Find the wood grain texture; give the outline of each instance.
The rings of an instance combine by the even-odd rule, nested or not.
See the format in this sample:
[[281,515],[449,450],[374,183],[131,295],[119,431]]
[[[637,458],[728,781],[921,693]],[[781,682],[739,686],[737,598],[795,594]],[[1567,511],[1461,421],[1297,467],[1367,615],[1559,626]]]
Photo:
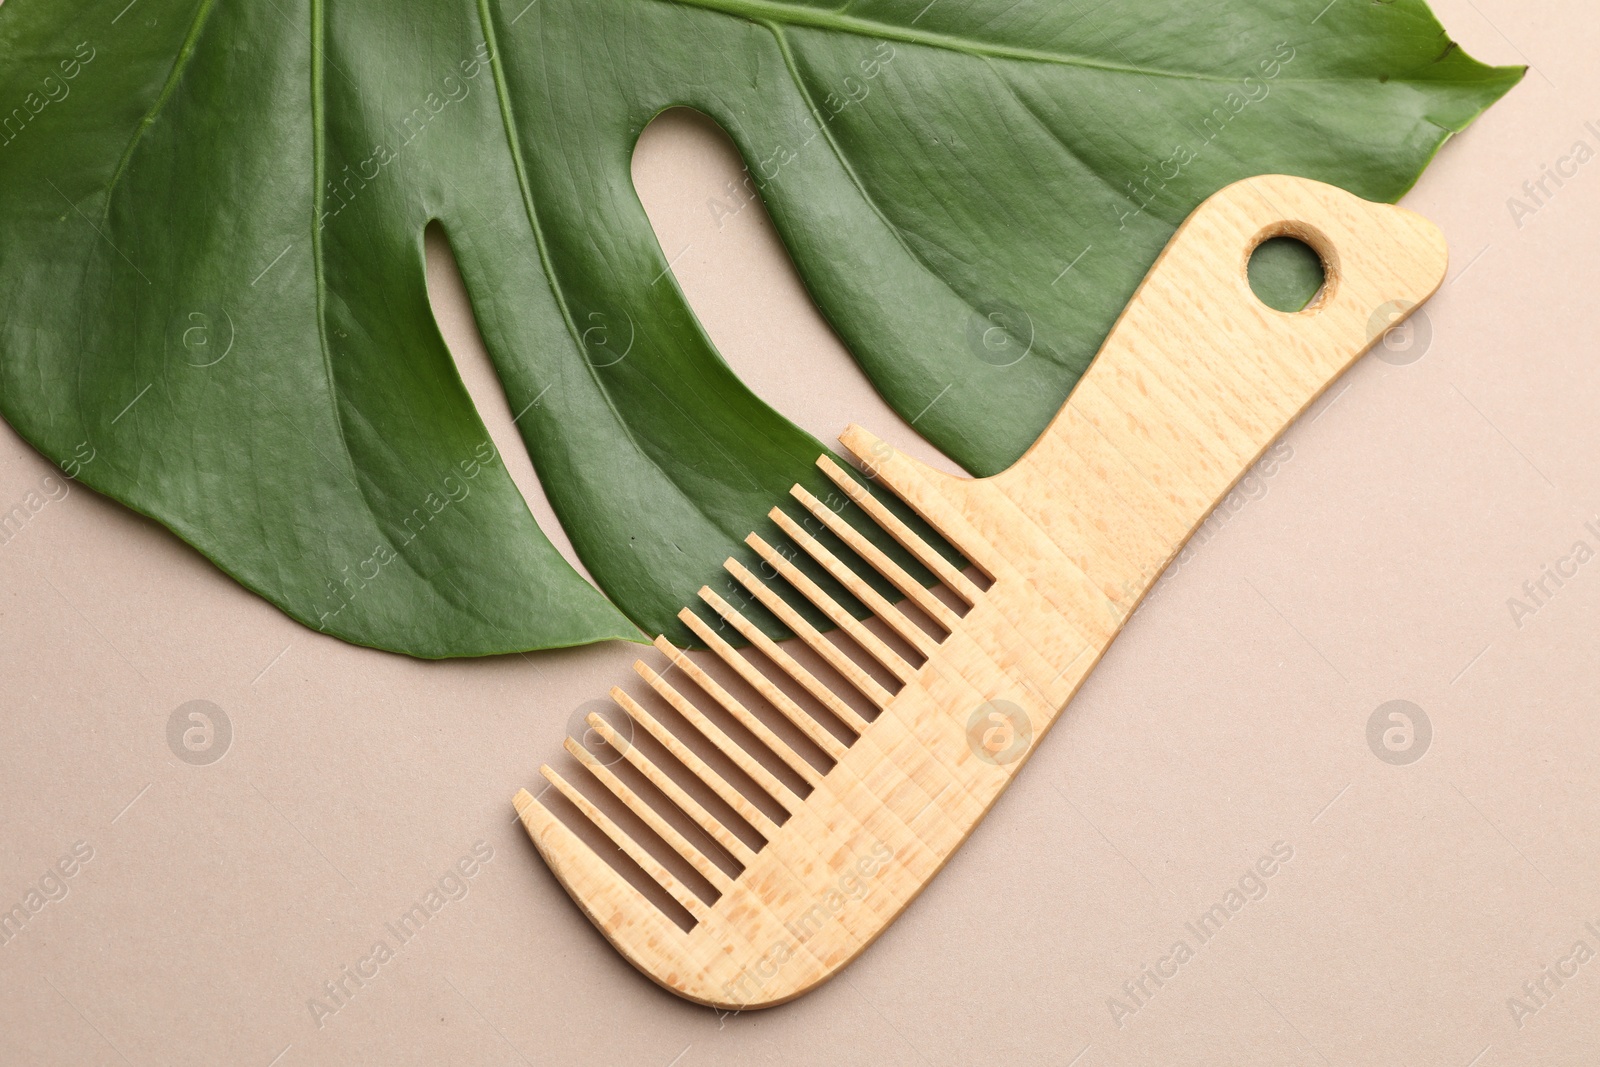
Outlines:
[[[794,678],[858,736],[827,748],[832,768],[807,778],[803,798],[761,770],[751,775],[790,813],[777,825],[742,797],[732,802],[766,843],[737,851],[742,869],[702,899],[586,799],[578,806],[694,918],[687,932],[524,789],[513,802],[540,853],[586,915],[628,960],[662,986],[695,1001],[731,1010],[771,1006],[827,980],[873,941],[937,873],[1017,773],[1165,566],[1249,466],[1338,375],[1443,282],[1448,257],[1434,225],[1402,208],[1365,202],[1331,186],[1292,177],[1264,176],[1231,185],[1204,202],[1173,236],[1056,419],[1014,467],[990,479],[962,479],[931,470],[856,426],[840,438],[873,478],[900,497],[992,581],[986,590],[955,570],[825,456],[818,463],[869,515],[932,569],[968,609],[962,614],[909,582],[887,559],[864,548],[848,563],[796,538],[850,589],[856,566],[873,567],[909,595],[905,605],[863,595],[863,604],[927,658],[916,667],[850,621],[862,656],[839,664],[843,645],[797,622],[801,637],[880,710],[868,723],[771,643],[755,645],[776,678]],[[1257,301],[1245,278],[1249,254],[1262,240],[1281,235],[1298,236],[1321,254],[1328,280],[1313,306],[1281,314]],[[769,607],[805,595],[841,623],[846,616],[774,553],[778,580],[768,583],[730,562],[736,577]],[[724,795],[731,785],[675,742],[673,775],[695,774]],[[697,712],[685,715],[741,768],[754,759]],[[852,549],[865,542],[807,493],[801,505]],[[772,682],[756,686],[786,718],[806,714]],[[903,681],[893,693],[856,665],[875,659]],[[712,816],[675,786],[670,797],[703,827]],[[932,637],[902,612],[911,603],[949,633]],[[664,844],[700,866],[703,858],[673,831]],[[613,693],[654,734],[662,728],[619,690]],[[715,650],[743,674],[753,662],[724,644]],[[706,589],[706,602],[737,626],[735,611]],[[602,731],[638,767],[639,756],[613,733]],[[712,703],[728,708],[729,695],[703,686]],[[576,791],[546,768],[563,795]],[[693,698],[672,690],[679,711]]]

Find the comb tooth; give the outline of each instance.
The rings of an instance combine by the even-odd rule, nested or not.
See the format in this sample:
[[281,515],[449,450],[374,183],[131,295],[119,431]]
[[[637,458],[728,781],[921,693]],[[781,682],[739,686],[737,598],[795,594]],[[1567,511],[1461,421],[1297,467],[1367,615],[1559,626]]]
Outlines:
[[700,733],[787,810],[791,813],[799,809],[803,801],[794,791],[778,779],[746,750],[706,717],[703,712],[641,659],[634,664],[635,671],[661,696],[670,704]]
[[734,882],[727,874],[714,864],[678,831],[590,752],[569,736],[563,746],[614,795],[715,887],[724,894],[732,888]]
[[938,642],[880,594],[851,568],[807,532],[784,511],[775,507],[768,514],[784,532],[900,637],[927,657],[937,648]]
[[941,582],[967,602],[975,605],[982,592],[974,583],[952,565],[899,519],[830,457],[825,455],[817,459],[818,466],[846,495],[897,541],[938,577]]
[[880,710],[887,707],[893,695],[868,674],[836,645],[813,627],[790,605],[761,582],[738,561],[730,558],[725,563],[725,568],[769,610]]
[[760,536],[753,533],[747,536],[746,541],[784,580],[821,610],[843,632],[876,659],[903,683],[909,683],[916,675],[916,669],[868,629]]
[[799,728],[831,758],[837,761],[848,751],[845,745],[816,721],[747,659],[730,645],[707,624],[688,608],[683,608],[678,617],[748,684]]
[[896,563],[890,557],[830,508],[803,487],[796,485],[791,492],[799,502],[852,550],[893,584],[921,610],[947,631],[954,631],[961,617]]
[[670,663],[688,675],[692,681],[777,755],[793,770],[813,787],[821,784],[822,777],[813,766],[777,735],[760,719],[729,693],[697,664],[662,635],[654,640],[655,647],[668,657]]
[[786,672],[839,719],[859,734],[868,727],[867,721],[828,687],[802,666],[751,622],[708,587],[702,587],[699,592],[700,597],[774,663]]
[[553,785],[623,851],[697,920],[703,920],[708,912],[705,904],[603,812],[550,767],[544,766],[540,771]]
[[693,774],[700,779],[769,842],[778,833],[778,826],[682,742],[630,696],[619,688],[613,688],[610,695],[624,710],[642,726]]
[[680,941],[683,935],[681,928],[528,791],[522,788],[513,799],[514,807],[528,835],[552,871],[572,896],[590,914],[625,913],[637,937],[669,945]]
[[755,852],[728,829],[666,773],[628,741],[615,732],[614,728],[597,713],[591,713],[587,718],[588,725],[599,733],[603,740],[626,759],[736,859],[743,867],[748,867],[756,858]]

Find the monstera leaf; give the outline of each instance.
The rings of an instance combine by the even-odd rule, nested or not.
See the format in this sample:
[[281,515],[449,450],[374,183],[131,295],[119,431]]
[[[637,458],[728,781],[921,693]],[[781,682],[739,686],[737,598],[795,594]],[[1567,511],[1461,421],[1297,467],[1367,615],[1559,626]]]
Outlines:
[[[727,129],[751,168],[745,195],[763,197],[813,298],[892,405],[973,473],[992,473],[1017,457],[1057,409],[1172,229],[1206,194],[1249,173],[1286,171],[1334,182],[1370,199],[1397,199],[1444,140],[1517,81],[1520,69],[1483,67],[1450,42],[1421,0],[1124,0],[370,0],[8,0],[0,13],[0,409],[19,433],[85,483],[160,521],[294,618],[349,640],[426,656],[481,654],[679,631],[673,615],[810,466],[823,447],[746,390],[714,351],[683,299],[630,182],[630,157],[641,128],[667,106],[696,107]],[[561,522],[604,595],[567,566],[538,529],[495,452],[432,320],[424,280],[423,232],[432,220],[444,225],[516,422]]]

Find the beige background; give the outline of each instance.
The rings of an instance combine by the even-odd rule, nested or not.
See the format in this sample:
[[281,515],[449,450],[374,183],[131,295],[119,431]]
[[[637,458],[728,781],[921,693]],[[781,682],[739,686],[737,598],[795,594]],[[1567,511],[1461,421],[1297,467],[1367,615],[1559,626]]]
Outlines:
[[[1580,939],[1600,951],[1599,774],[1600,562],[1590,563],[1517,628],[1506,600],[1574,545],[1600,510],[1594,244],[1600,229],[1600,162],[1589,163],[1519,228],[1506,203],[1579,138],[1600,149],[1600,21],[1586,0],[1436,0],[1443,22],[1478,57],[1535,65],[1522,86],[1445,151],[1406,203],[1441,223],[1455,252],[1451,281],[1427,310],[1432,343],[1409,365],[1367,357],[1286,437],[1293,454],[1139,612],[1025,772],[947,870],[871,950],[834,982],[787,1007],[728,1018],[667,996],[620,960],[572,906],[514,824],[509,799],[557,749],[571,712],[621,678],[637,650],[623,645],[481,662],[423,663],[348,646],[303,629],[231,582],[165,531],[84,490],[48,505],[0,554],[0,907],[10,908],[79,840],[94,856],[0,954],[0,1063],[103,1064],[875,1064],[1429,1064],[1476,1067],[1600,1062],[1600,960],[1589,962],[1518,1028],[1505,1002]],[[635,162],[638,182],[681,283],[728,360],[773,405],[828,440],[850,419],[911,442],[809,306],[759,206],[717,225],[708,207],[740,165],[715,131],[675,116],[648,131]],[[1106,1004],[1277,840],[1295,851],[1268,889],[1119,1028]],[[425,929],[320,1028],[306,1005],[481,838],[494,857]],[[515,440],[445,250],[432,245],[431,281],[451,345],[540,522],[566,548]],[[1433,724],[1431,748],[1407,767],[1381,762],[1366,743],[1367,718],[1389,699],[1413,700]],[[220,762],[191,767],[168,751],[168,717],[193,698],[222,706],[235,734]],[[7,429],[0,430],[0,506],[24,497],[51,468]]]

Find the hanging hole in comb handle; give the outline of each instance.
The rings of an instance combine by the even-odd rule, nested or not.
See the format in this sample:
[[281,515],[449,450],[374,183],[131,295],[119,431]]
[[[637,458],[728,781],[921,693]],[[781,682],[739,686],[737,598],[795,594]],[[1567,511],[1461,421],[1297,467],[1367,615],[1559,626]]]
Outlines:
[[1283,222],[1264,229],[1247,253],[1245,271],[1249,287],[1259,301],[1275,311],[1290,314],[1311,310],[1325,303],[1336,272],[1333,267],[1336,262],[1331,242],[1320,231],[1303,223]]

